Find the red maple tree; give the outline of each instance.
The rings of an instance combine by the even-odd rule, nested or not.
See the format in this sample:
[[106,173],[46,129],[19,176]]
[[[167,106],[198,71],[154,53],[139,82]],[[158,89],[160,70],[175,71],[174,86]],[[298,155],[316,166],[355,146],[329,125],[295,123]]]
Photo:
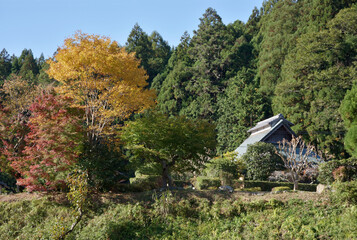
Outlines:
[[17,180],[17,184],[26,187],[28,191],[46,191],[57,190],[65,188],[65,180],[67,175],[75,165],[82,148],[83,136],[84,136],[81,118],[81,110],[70,107],[70,99],[50,93],[42,93],[30,106],[31,115],[27,124],[30,130],[25,139],[25,146],[21,154],[12,158],[11,163],[12,168],[18,172],[20,176]]

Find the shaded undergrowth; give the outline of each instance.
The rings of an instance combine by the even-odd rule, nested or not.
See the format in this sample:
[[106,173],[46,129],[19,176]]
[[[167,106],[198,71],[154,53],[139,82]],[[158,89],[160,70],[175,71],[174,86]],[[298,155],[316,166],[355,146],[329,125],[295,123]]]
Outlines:
[[[352,239],[357,238],[357,207],[353,205],[334,204],[328,201],[306,201],[299,199],[284,202],[276,199],[254,201],[250,202],[237,199],[219,199],[215,200],[193,196],[185,198],[178,197],[173,193],[168,192],[152,194],[151,201],[145,201],[134,203],[118,203],[110,200],[96,201],[81,222],[76,230],[67,237],[67,239]],[[63,225],[70,224],[72,217],[71,209],[67,204],[50,201],[47,197],[38,200],[11,202],[0,202],[0,239],[52,239],[59,224]]]

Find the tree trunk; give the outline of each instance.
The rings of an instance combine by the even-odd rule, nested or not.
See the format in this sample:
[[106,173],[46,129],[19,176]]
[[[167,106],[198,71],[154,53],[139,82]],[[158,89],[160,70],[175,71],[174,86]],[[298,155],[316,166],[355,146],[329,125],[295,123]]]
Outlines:
[[297,191],[298,189],[298,182],[296,179],[294,182],[294,191]]
[[296,191],[298,190],[298,174],[294,172],[291,172],[292,179],[294,184],[294,186],[293,190]]
[[171,188],[173,186],[172,179],[169,174],[169,167],[167,163],[165,162],[167,161],[162,161],[162,167],[163,171],[162,172],[163,188],[168,189],[166,188]]

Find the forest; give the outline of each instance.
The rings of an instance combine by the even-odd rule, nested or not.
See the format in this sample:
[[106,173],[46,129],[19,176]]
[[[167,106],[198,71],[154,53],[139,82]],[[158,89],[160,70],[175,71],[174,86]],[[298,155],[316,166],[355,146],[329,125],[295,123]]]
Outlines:
[[[65,206],[49,199],[16,203],[23,213],[35,219],[32,227],[18,218],[27,233],[11,228],[10,213],[1,220],[0,235],[4,239],[29,239],[33,237],[51,239],[88,239],[95,230],[98,235],[96,239],[157,239],[206,238],[210,236],[214,239],[263,239],[269,236],[275,239],[311,239],[356,238],[357,226],[338,220],[342,217],[356,223],[357,170],[357,0],[265,0],[261,7],[254,8],[246,24],[239,20],[225,25],[216,10],[209,8],[203,13],[198,26],[191,36],[188,32],[183,33],[179,44],[173,47],[157,32],[147,33],[136,23],[123,46],[108,37],[77,32],[63,42],[51,58],[35,57],[30,49],[24,49],[20,56],[10,56],[4,47],[0,55],[0,192],[66,193],[68,198]],[[144,194],[144,199],[152,189],[185,189],[189,186],[213,194],[220,185],[240,186],[240,179],[245,178],[247,191],[270,191],[275,187],[292,187],[287,183],[274,184],[266,182],[273,171],[284,170],[284,165],[271,147],[263,144],[254,146],[247,151],[249,155],[237,160],[234,150],[248,137],[247,131],[258,122],[280,113],[294,125],[292,129],[316,150],[324,161],[313,178],[314,183],[332,184],[337,189],[326,198],[320,197],[309,203],[293,199],[251,202],[224,200],[217,201],[196,195],[187,198],[167,192],[152,195],[151,203],[106,203],[100,206],[96,195],[109,193]],[[0,212],[16,212],[17,206],[0,202]],[[295,211],[307,209],[299,223]],[[300,177],[301,189],[309,191],[311,187],[303,185],[305,175]],[[52,217],[57,208],[63,219]],[[207,229],[218,226],[214,235]],[[278,217],[276,212],[285,217],[291,224]],[[276,219],[264,224],[265,219],[272,217]],[[192,235],[184,237],[186,231],[192,231]],[[40,212],[43,204],[48,212]],[[46,218],[52,225],[43,225]],[[38,212],[30,214],[32,206]],[[68,210],[72,205],[73,213]]]

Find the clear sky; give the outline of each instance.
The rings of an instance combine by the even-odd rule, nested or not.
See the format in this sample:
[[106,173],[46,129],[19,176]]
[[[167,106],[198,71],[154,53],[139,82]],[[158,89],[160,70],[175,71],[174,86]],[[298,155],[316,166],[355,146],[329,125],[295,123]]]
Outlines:
[[19,56],[24,48],[31,49],[37,58],[42,52],[46,57],[51,57],[58,46],[62,46],[64,39],[73,35],[75,31],[80,30],[85,33],[109,36],[113,40],[117,40],[119,44],[124,45],[129,34],[135,23],[139,24],[143,30],[149,34],[154,30],[158,31],[170,46],[176,46],[179,42],[181,36],[187,30],[192,37],[192,31],[198,28],[199,19],[208,7],[214,7],[226,25],[236,20],[247,21],[254,7],[261,7],[263,0],[136,0],[17,0],[0,0],[0,50],[5,48],[9,54]]

